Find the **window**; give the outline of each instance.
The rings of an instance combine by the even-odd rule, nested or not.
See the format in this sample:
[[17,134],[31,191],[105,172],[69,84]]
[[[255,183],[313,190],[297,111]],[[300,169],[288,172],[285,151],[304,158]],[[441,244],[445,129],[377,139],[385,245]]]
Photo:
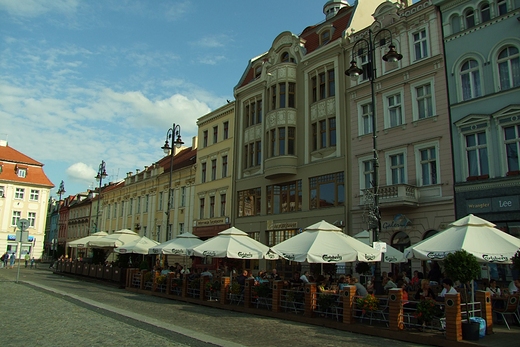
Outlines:
[[5,188],[4,186],[0,186],[0,198],[5,198]]
[[214,218],[215,216],[215,196],[210,196],[210,207],[209,216],[210,218]]
[[518,48],[511,46],[504,48],[499,54],[498,57],[498,69],[500,82],[500,86],[501,90],[504,90],[519,86],[520,86],[520,57]]
[[205,198],[200,198],[199,201],[199,219],[204,219],[205,200]]
[[161,229],[161,225],[157,225],[156,230],[156,241],[159,241],[160,239]]
[[229,122],[227,121],[223,123],[223,138],[224,140],[229,138]]
[[149,208],[149,194],[147,194],[145,198],[145,205],[144,212],[147,213]]
[[261,141],[256,141],[245,145],[244,150],[245,159],[244,162],[244,168],[249,168],[261,165]]
[[[164,194],[163,192],[159,192],[158,203],[158,210],[163,210],[163,198]],[[133,199],[130,199],[130,209],[129,214],[132,214],[132,211]]]
[[415,61],[428,57],[428,46],[426,30],[424,28],[423,30],[416,32],[412,34],[413,39],[414,55],[414,59]]
[[406,167],[405,162],[405,158],[404,153],[398,153],[389,155],[388,159],[390,174],[390,183],[393,185],[402,184],[406,183],[405,169]]
[[289,62],[290,57],[288,52],[283,52],[281,55],[281,62],[285,63],[288,62]]
[[227,156],[222,156],[222,178],[227,177],[228,173],[227,174],[228,168],[228,156],[226,155]]
[[218,139],[218,126],[214,126],[213,129],[213,144],[217,143]]
[[466,142],[466,151],[468,172],[468,176],[472,177],[476,177],[490,174],[489,173],[488,155],[487,146],[486,132],[478,132],[480,133],[469,134],[465,136]]
[[296,84],[294,83],[289,83],[288,86],[289,87],[288,94],[288,107],[293,108],[295,108],[295,88]]
[[498,0],[497,3],[498,13],[501,17],[501,15],[505,15],[507,12],[507,0]]
[[36,217],[36,213],[34,212],[29,212],[28,215],[29,227],[33,227],[34,229],[35,225]]
[[298,234],[298,229],[288,229],[284,230],[280,230],[268,231],[267,234],[268,243],[266,244],[270,247],[274,246],[279,243],[288,239]]
[[285,134],[285,128],[279,128],[278,131],[278,154],[281,155],[285,155],[285,143],[286,139]]
[[423,186],[437,184],[438,180],[437,171],[436,147],[430,147],[426,148],[419,149],[420,166],[421,184]]
[[269,144],[270,148],[268,150],[270,157],[280,156],[289,154],[290,156],[295,154],[295,127],[280,127],[276,129],[271,129],[266,135],[269,139]]
[[30,200],[33,201],[38,201],[39,199],[39,192],[40,192],[39,190],[31,189],[30,192]]
[[207,164],[206,163],[202,163],[201,166],[201,182],[204,183],[206,182],[206,173],[207,167],[206,169]]
[[222,217],[226,215],[226,194],[220,194],[220,216]]
[[21,211],[13,211],[12,214],[11,226],[16,226],[18,221],[21,219]]
[[181,207],[185,207],[186,199],[186,187],[182,187],[181,190],[181,201],[180,205]]
[[332,207],[343,206],[345,201],[344,172],[339,172],[320,176],[309,178],[310,190],[310,209],[318,209]]
[[24,197],[25,189],[23,188],[16,188],[15,191],[15,199],[24,199]]
[[325,76],[326,76],[324,72],[323,72],[318,75],[319,81],[319,91],[320,99],[324,99],[326,96],[326,80]]
[[396,127],[401,125],[404,123],[403,119],[401,93],[386,96],[386,100],[387,106],[385,110],[387,114],[387,122],[386,127]]
[[139,214],[141,211],[141,197],[138,197],[137,200],[137,213]]
[[253,216],[260,215],[261,211],[261,188],[254,188],[256,189],[251,189],[238,192],[238,205],[237,203],[238,211],[238,217]]
[[432,85],[429,83],[414,87],[415,91],[416,105],[418,119],[424,119],[433,116],[433,114]]
[[178,229],[180,234],[184,233],[184,223],[179,223],[179,227]]
[[451,30],[451,34],[453,34],[457,33],[461,31],[460,17],[458,15],[454,15],[450,17]]
[[373,115],[372,114],[371,103],[367,103],[359,105],[359,135],[362,135],[371,134],[373,130],[372,129],[372,119]]
[[507,169],[509,173],[513,172],[517,172],[520,170],[519,163],[520,137],[520,125],[514,125],[512,126],[504,127],[504,141],[506,153],[507,165]]
[[374,185],[373,175],[374,175],[373,165],[374,159],[372,158],[366,158],[361,160],[360,165],[360,189],[362,190],[367,189],[371,189]]
[[368,54],[368,50],[363,50],[365,49],[361,48],[358,51],[358,55],[361,61],[361,68],[363,71],[361,75],[361,79],[362,81],[366,81],[371,77],[373,72],[371,68],[370,67],[371,65]]
[[286,108],[286,84],[284,83],[280,83],[279,86],[279,97],[280,103],[279,108]]
[[334,69],[327,71],[328,83],[328,96],[330,97],[335,96],[335,73]]
[[293,127],[289,127],[288,130],[288,154],[291,155],[295,155],[295,128]]
[[481,96],[481,92],[480,75],[478,62],[475,60],[469,60],[464,62],[461,68],[460,75],[461,73],[461,78],[462,96],[463,100],[467,100]]
[[302,211],[302,180],[295,181],[276,185],[267,186],[267,215],[285,213],[298,211]]
[[120,216],[123,217],[124,215],[124,208],[125,202],[123,201],[122,200],[121,205]]
[[208,145],[208,132],[206,129],[203,133],[203,147],[207,147]]
[[466,30],[475,26],[475,18],[474,11],[472,10],[467,10],[465,13],[465,18]]
[[275,85],[271,87],[271,110],[275,110],[277,107],[277,89],[276,85]]
[[174,208],[175,196],[175,189],[171,189],[171,194],[169,198],[170,200],[169,199],[169,204],[167,204],[167,208],[172,209]]
[[329,97],[335,96],[335,71],[333,68],[322,72],[318,73],[318,76],[312,76],[310,80],[311,80],[311,93],[312,103]]
[[320,45],[324,45],[328,43],[330,40],[330,32],[331,31],[327,30],[322,33],[321,32],[320,39]]
[[255,152],[256,158],[256,165],[260,165],[261,163],[261,150],[262,146],[261,145],[261,141],[256,141],[255,144],[256,148]]
[[26,177],[27,169],[25,168],[18,168],[17,171],[17,176],[21,178],[25,178]]
[[485,22],[490,20],[491,19],[490,10],[489,4],[482,4],[480,8],[480,12],[481,22]]
[[143,236],[148,237],[147,230],[147,226],[143,226]]
[[212,181],[216,180],[217,165],[217,161],[216,159],[212,159],[211,164],[212,165],[211,172],[211,179]]
[[262,99],[258,100],[254,99],[254,101],[249,101],[245,103],[244,108],[244,124],[245,128],[256,124],[260,124],[262,121]]
[[316,77],[312,77],[311,80],[311,92],[312,102],[316,102],[317,100],[317,79]]
[[320,145],[320,148],[324,148],[327,147],[327,132],[326,127],[327,129],[327,124],[326,120],[322,120],[319,123],[320,140],[319,138]]
[[271,87],[271,111],[280,108],[285,108],[289,107],[294,108],[295,106],[295,92],[296,84],[292,82],[285,82]]

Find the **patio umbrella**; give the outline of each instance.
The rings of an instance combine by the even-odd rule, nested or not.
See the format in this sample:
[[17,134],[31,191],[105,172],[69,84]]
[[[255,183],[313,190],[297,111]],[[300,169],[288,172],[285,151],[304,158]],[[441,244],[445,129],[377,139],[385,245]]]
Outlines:
[[165,242],[152,247],[148,250],[148,254],[166,254],[177,255],[190,256],[193,248],[203,243],[197,236],[188,232],[186,232],[179,235],[175,238],[171,240]]
[[155,241],[144,236],[136,240],[126,243],[123,245],[114,249],[114,252],[121,254],[135,253],[138,254],[148,254],[149,249],[159,244],[159,242]]
[[408,259],[433,260],[442,260],[449,254],[463,249],[476,257],[479,262],[486,263],[495,263],[510,264],[513,256],[520,247],[520,239],[510,235],[496,228],[496,225],[486,220],[470,214],[452,223],[451,223],[447,229],[406,249],[404,253]]
[[406,262],[409,260],[403,255],[405,254],[401,252],[395,248],[389,245],[386,246],[386,251],[383,256],[383,261],[389,263],[401,263]]
[[232,227],[221,232],[216,236],[207,240],[203,243],[193,249],[194,255],[201,257],[210,256],[218,258],[249,259],[263,259],[269,250],[269,247],[259,242],[248,236],[248,234],[234,227]]
[[87,248],[88,246],[88,242],[99,238],[107,235],[109,234],[103,231],[99,231],[99,232],[94,233],[91,235],[72,241],[67,244],[68,247],[75,248]]
[[98,238],[88,242],[88,247],[95,248],[112,248],[119,247],[125,244],[139,239],[140,237],[138,234],[128,229],[122,229],[106,236]]
[[303,232],[292,237],[272,247],[271,250],[286,259],[298,262],[321,263],[337,263],[359,261],[368,262],[381,261],[381,253],[377,251],[373,248],[354,238],[343,233],[341,229],[323,220],[306,228]]

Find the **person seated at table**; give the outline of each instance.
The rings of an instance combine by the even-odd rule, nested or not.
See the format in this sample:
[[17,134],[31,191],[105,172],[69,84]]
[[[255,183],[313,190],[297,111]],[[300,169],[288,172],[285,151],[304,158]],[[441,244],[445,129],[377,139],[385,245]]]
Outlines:
[[300,281],[304,284],[306,284],[310,283],[309,279],[310,275],[309,271],[305,271],[300,277]]
[[393,288],[397,288],[397,284],[393,281],[395,280],[392,272],[391,272],[389,273],[388,274],[388,278],[386,284],[384,284],[384,287],[383,287],[386,293],[387,291],[387,294],[389,290]]
[[520,279],[518,278],[516,279],[515,279],[509,284],[508,288],[509,294],[518,294],[520,291]]
[[442,281],[442,284],[443,288],[440,294],[439,293],[439,298],[440,300],[444,300],[445,295],[448,294],[457,294],[457,290],[453,287],[453,282],[452,280],[448,278],[444,278]]
[[204,268],[203,272],[200,275],[200,277],[209,277],[211,279],[213,278],[213,274],[207,269],[209,268]]
[[421,281],[421,285],[420,289],[416,292],[414,299],[417,301],[428,299],[436,300],[436,296],[432,289],[430,287],[430,280],[428,279],[422,279]]
[[328,288],[327,285],[327,281],[324,275],[319,275],[317,279],[317,291],[321,293],[335,293],[335,291]]
[[[409,277],[407,275],[406,271],[403,271],[401,274],[401,278],[407,286],[408,285],[409,285],[411,281]],[[398,286],[399,288],[399,285]]]
[[293,276],[289,281],[290,286],[292,287],[296,287],[301,286],[303,282],[302,281],[300,278],[300,274],[299,272],[295,272],[294,271]]
[[281,280],[281,277],[278,275],[276,267],[275,269],[274,267],[271,271],[270,275],[267,277],[271,280]]
[[486,288],[486,292],[490,292],[492,297],[497,297],[501,296],[501,291],[499,287],[497,287],[497,283],[495,279],[490,279],[489,282],[488,286]]
[[255,285],[269,282],[265,273],[265,271],[261,270],[260,270],[255,278]]
[[402,301],[403,307],[408,307],[409,303],[409,296],[408,289],[407,291],[408,286],[406,282],[402,280],[399,280],[397,283],[397,288],[401,288],[402,290]]
[[370,280],[367,283],[367,292],[370,294],[374,294],[375,277],[376,276],[372,276]]
[[368,291],[367,290],[359,281],[356,277],[351,277],[350,284],[351,285],[356,287],[356,296],[361,297],[365,297],[368,295]]
[[349,284],[346,280],[346,277],[343,275],[339,277],[338,282],[338,290],[344,290],[346,286],[350,285]]

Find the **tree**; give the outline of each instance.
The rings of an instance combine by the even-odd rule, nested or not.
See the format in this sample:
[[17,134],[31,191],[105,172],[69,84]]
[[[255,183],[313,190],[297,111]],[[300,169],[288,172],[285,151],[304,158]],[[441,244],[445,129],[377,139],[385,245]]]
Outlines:
[[512,263],[512,266],[514,270],[520,271],[520,248],[511,259]]
[[[468,294],[467,283],[477,278],[480,274],[480,266],[475,256],[463,250],[460,250],[447,255],[443,262],[446,275],[453,280],[458,280],[464,285],[464,298],[466,303],[468,303]],[[469,305],[466,305],[466,312],[469,320]]]

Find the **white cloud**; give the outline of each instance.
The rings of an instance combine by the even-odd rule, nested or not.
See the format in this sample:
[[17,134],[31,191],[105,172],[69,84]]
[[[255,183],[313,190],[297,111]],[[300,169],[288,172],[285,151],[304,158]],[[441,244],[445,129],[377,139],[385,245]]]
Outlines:
[[75,12],[79,4],[79,0],[13,0],[0,0],[0,10],[4,10],[13,16],[31,18],[43,15],[48,12],[61,13],[69,14]]
[[97,171],[83,162],[77,162],[67,168],[66,173],[68,178],[79,183],[83,183],[87,185],[94,180],[95,175],[96,177]]
[[194,47],[195,46],[210,48],[218,48],[226,46],[227,43],[234,41],[228,35],[222,34],[218,34],[220,35],[214,35],[203,37],[193,43]]

